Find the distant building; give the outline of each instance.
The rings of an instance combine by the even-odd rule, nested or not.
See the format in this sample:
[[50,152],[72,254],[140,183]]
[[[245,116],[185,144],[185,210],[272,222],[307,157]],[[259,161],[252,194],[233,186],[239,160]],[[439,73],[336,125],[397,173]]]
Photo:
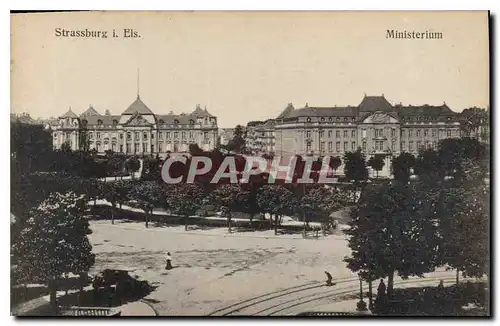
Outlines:
[[188,152],[190,144],[196,144],[203,150],[212,150],[216,146],[218,135],[217,118],[204,109],[197,105],[194,111],[188,114],[175,114],[171,112],[167,114],[156,114],[137,96],[136,100],[120,115],[101,115],[91,106],[79,116],[70,110],[58,118],[58,125],[53,128],[53,143],[55,148],[61,148],[62,144],[67,142],[73,150],[82,149],[86,141],[90,150],[96,149],[98,153],[104,153],[109,150],[130,155],[136,154],[145,155],[158,154],[165,157],[167,153]]
[[11,119],[11,123],[16,122],[27,124],[36,125],[42,124],[41,122],[34,119],[27,113],[15,114],[11,113],[10,117]]
[[[311,107],[306,104],[304,108],[296,109],[290,104],[275,121],[275,154],[281,156],[303,155],[330,156],[343,156],[346,152],[355,151],[360,148],[368,158],[374,155],[384,156],[385,164],[380,176],[389,176],[391,169],[391,158],[398,155],[402,152],[417,154],[420,149],[427,148],[437,148],[438,142],[443,139],[460,137],[460,123],[458,119],[458,114],[454,112],[444,103],[438,106],[425,105],[415,106],[393,105],[386,100],[384,96],[365,96],[358,106],[336,107]],[[343,172],[343,164],[338,170]]]
[[263,122],[257,121],[248,123],[246,129],[246,135],[245,144],[248,150],[257,154],[260,153],[273,153],[275,149],[275,119],[270,119]]

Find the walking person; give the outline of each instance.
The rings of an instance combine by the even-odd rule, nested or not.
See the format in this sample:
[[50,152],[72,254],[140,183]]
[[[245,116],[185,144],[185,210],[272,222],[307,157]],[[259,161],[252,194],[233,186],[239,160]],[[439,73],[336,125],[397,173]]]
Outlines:
[[333,279],[331,274],[329,272],[325,271],[325,272],[327,279],[326,284],[327,286],[331,286],[335,284],[332,283],[332,279]]
[[170,252],[167,252],[166,256],[165,260],[166,258],[166,265],[165,269],[168,270],[172,269],[171,261],[172,259]]

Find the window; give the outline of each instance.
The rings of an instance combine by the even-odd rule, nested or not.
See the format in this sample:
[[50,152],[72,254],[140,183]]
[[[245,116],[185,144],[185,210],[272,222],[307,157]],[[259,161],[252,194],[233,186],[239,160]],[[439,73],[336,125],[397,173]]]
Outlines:
[[330,140],[328,143],[328,151],[331,152],[332,152],[333,148],[333,144]]
[[96,138],[99,139],[100,139],[100,132],[97,132],[96,134]]
[[353,130],[351,132],[351,137],[354,138],[356,137],[356,132],[357,131]]
[[382,151],[383,149],[383,141],[375,141],[375,150],[378,151]]
[[396,150],[396,143],[393,139],[391,146],[391,150],[394,151]]
[[409,137],[412,137],[413,135],[413,130],[411,129],[409,129],[408,132]]
[[140,135],[139,136],[139,132],[135,132],[135,139],[139,139]]
[[174,139],[178,139],[178,132],[174,132]]
[[134,145],[134,149],[135,153],[138,153],[139,151],[139,143],[135,143]]
[[365,153],[366,151],[367,145],[366,141],[363,141],[362,144],[362,149]]
[[98,125],[103,125],[103,121],[100,119],[98,119],[97,122]]
[[393,128],[391,130],[391,137],[395,137],[396,135],[396,130],[397,129]]
[[170,139],[170,132],[166,132],[166,139]]
[[319,137],[324,137],[324,130],[320,130],[319,135],[321,136]]
[[432,137],[436,137],[437,136],[437,132],[436,129],[432,129]]
[[312,131],[308,130],[306,132],[306,138],[311,138],[311,132]]
[[404,137],[405,137],[405,130],[401,130],[401,136]]
[[189,132],[189,138],[192,139],[194,138],[194,136],[193,132]]
[[[89,132],[89,139],[92,139],[93,137],[93,133],[91,132]],[[56,134],[53,135],[56,136]]]
[[164,124],[165,123],[163,119],[160,119],[159,122],[159,124]]
[[154,133],[151,134],[151,139],[154,139]]
[[131,132],[127,132],[127,140],[131,140]]
[[346,130],[345,129],[343,135],[344,133],[344,138],[347,138],[348,136],[348,131]]
[[404,141],[401,142],[402,151],[405,151],[406,149],[406,142]]
[[446,131],[447,135],[447,137],[451,137],[451,129],[447,129]]
[[353,141],[351,144],[351,150],[354,151],[356,150],[356,142]]
[[186,139],[186,135],[185,132],[182,132],[181,137],[182,135],[182,139]]
[[366,129],[362,129],[362,138],[366,138],[367,136],[367,130]]
[[421,141],[417,141],[416,143],[417,149],[418,151],[421,147]]
[[162,141],[161,143],[160,141],[158,144],[158,151],[160,152],[164,151],[162,149],[163,145]]
[[417,137],[420,137],[421,133],[421,130],[419,129],[417,129],[416,134]]
[[311,144],[312,143],[308,142],[306,144],[306,152],[310,152],[311,150]]
[[338,129],[336,132],[336,138],[340,138],[340,132]]
[[329,121],[331,122],[333,120],[332,117],[329,117]]
[[149,133],[145,132],[143,134],[143,139],[146,140],[148,139],[148,134]]
[[330,129],[328,132],[328,138],[331,138],[332,136],[332,132]]
[[324,152],[325,148],[325,143],[323,140],[320,144],[320,151],[323,152]]
[[425,141],[425,148],[430,148],[430,142],[429,141]]
[[414,143],[413,141],[409,141],[409,151],[412,152],[414,151]]
[[189,122],[190,125],[194,125],[195,121],[194,123],[194,120],[190,119]]
[[427,137],[428,135],[428,129],[424,129],[424,137]]
[[131,153],[132,152],[131,149],[131,145],[132,144],[128,143],[126,145],[126,153]]
[[154,146],[152,143],[151,148],[151,153],[152,153],[156,152],[154,150]]
[[142,152],[147,152],[147,146],[148,148],[147,143],[142,143]]
[[163,133],[161,132],[158,133],[158,138],[161,139],[163,139]]
[[336,144],[336,152],[340,152],[340,141],[337,141]]
[[348,142],[346,141],[344,141],[344,146],[343,147],[344,151],[348,151]]
[[119,139],[122,140],[123,138],[123,133],[119,133]]
[[120,152],[123,153],[123,144],[120,144]]
[[309,117],[307,117],[306,121],[309,122],[311,122],[311,118]]
[[[179,120],[175,119],[174,121],[174,125],[178,125],[179,124]],[[206,119],[205,118],[205,120],[206,120]]]
[[113,123],[114,127],[115,126],[119,123],[118,122],[115,118],[112,123]]
[[324,116],[323,118],[322,116],[321,121],[324,122],[325,120]]
[[344,119],[344,122],[348,122],[348,118],[346,116]]

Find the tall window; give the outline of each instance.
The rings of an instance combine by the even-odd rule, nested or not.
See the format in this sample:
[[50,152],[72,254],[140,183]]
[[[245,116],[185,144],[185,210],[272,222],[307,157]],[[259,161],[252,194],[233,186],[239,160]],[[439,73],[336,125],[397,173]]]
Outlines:
[[332,141],[329,141],[328,144],[328,151],[331,152],[333,151],[333,145]]
[[413,130],[411,129],[409,129],[408,132],[409,137],[412,137],[413,135]]
[[332,136],[332,132],[330,129],[328,132],[328,138],[331,138]]
[[139,132],[135,132],[135,139],[139,139],[140,135],[139,136]]
[[401,136],[404,137],[405,137],[405,133],[406,135],[405,130],[401,130]]
[[446,131],[447,135],[447,137],[451,137],[451,129],[447,129]]
[[311,142],[307,142],[306,145],[306,152],[310,152],[311,150]]
[[178,132],[174,132],[174,139],[178,139]]
[[344,130],[344,138],[347,138],[348,136],[348,131],[346,130]]
[[419,129],[417,129],[416,134],[417,137],[420,137],[421,133],[421,130]]
[[428,129],[424,129],[424,137],[428,136]]
[[336,138],[340,138],[340,132],[338,129],[336,132]]
[[163,139],[163,133],[161,132],[159,132],[158,137],[159,139]]
[[363,141],[362,144],[362,148],[363,152],[366,152],[367,146],[367,145],[366,141]]
[[366,129],[362,129],[362,138],[366,138],[367,136],[367,130]]
[[351,150],[354,151],[356,150],[356,142],[353,141],[351,144]]
[[97,132],[96,135],[97,139],[100,139],[100,132]]
[[402,151],[405,151],[406,149],[406,142],[404,141],[401,142]]
[[164,143],[160,142],[158,144],[158,150],[159,152],[163,152],[163,144]]
[[417,141],[416,143],[417,149],[418,151],[421,147],[421,141]]
[[320,144],[320,151],[323,152],[325,151],[325,143],[323,140]]
[[436,137],[437,136],[437,132],[436,129],[432,129],[432,137]]
[[148,134],[149,133],[145,132],[143,134],[143,139],[146,140],[148,139]]
[[336,152],[340,152],[340,141],[337,141],[336,144]]
[[166,139],[170,139],[170,132],[166,132]]
[[306,132],[306,138],[311,138],[311,132],[312,131],[308,130]]
[[127,140],[129,140],[130,142],[131,138],[131,132],[127,132]]
[[356,132],[357,131],[353,130],[351,132],[351,137],[354,138],[356,137]]
[[344,141],[344,146],[343,147],[344,151],[348,151],[348,142],[346,141]]
[[414,143],[413,141],[409,141],[409,151],[412,152],[414,151]]

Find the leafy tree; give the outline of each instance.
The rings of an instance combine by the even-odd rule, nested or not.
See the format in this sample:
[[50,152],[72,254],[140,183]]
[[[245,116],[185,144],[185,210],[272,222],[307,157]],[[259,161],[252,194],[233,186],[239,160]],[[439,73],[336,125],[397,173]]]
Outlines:
[[161,180],[161,171],[160,162],[159,158],[148,157],[150,158],[145,158],[143,161],[143,168],[141,176],[141,180],[148,181],[156,181]]
[[119,206],[121,210],[123,204],[127,202],[128,203],[130,190],[133,188],[135,182],[127,180],[118,180],[118,181],[113,184],[115,184],[115,188],[117,191],[117,202]]
[[238,206],[244,202],[244,197],[248,195],[237,185],[233,184],[224,184],[216,187],[214,191],[209,196],[211,202],[215,204],[218,209],[225,211],[227,220],[228,230],[231,233],[231,220],[232,216],[231,212],[237,209]]
[[198,156],[202,154],[203,154],[203,150],[197,145],[199,144],[193,143],[191,144],[189,144],[189,152],[191,156]]
[[87,236],[91,232],[88,222],[83,216],[85,202],[82,196],[78,196],[72,192],[64,194],[56,193],[52,194],[36,208],[32,210],[24,228],[12,248],[13,264],[26,280],[35,281],[47,281],[50,289],[50,299],[53,309],[57,310],[57,280],[64,274],[72,273],[81,275],[86,272],[95,264],[95,256],[92,252],[92,248]]
[[489,123],[489,114],[487,110],[475,107],[474,107],[463,110],[459,115],[460,126],[462,133],[467,136],[475,136],[478,140],[481,135],[480,129]]
[[139,159],[135,156],[133,156],[131,157],[125,161],[125,167],[127,171],[127,172],[131,173],[132,177],[132,180],[134,177],[134,173],[138,171],[140,168],[140,163]]
[[336,174],[338,168],[341,166],[342,162],[341,158],[339,156],[335,156],[335,157],[330,158],[330,162],[329,163],[330,167],[334,170],[335,174]]
[[173,184],[168,186],[165,194],[166,196],[166,202],[168,206],[175,213],[184,216],[185,226],[186,232],[188,228],[188,220],[189,216],[195,214],[197,210],[201,207],[204,197],[204,193],[202,188],[198,185],[193,183],[185,184],[180,183],[178,184]]
[[362,194],[350,225],[350,229],[345,231],[349,238],[349,246],[351,250],[351,256],[345,258],[349,269],[356,272],[369,281],[379,277],[388,277],[388,285],[387,289],[388,297],[392,296],[394,275],[396,270],[401,277],[406,278],[412,275],[420,276],[424,273],[432,271],[438,263],[438,245],[436,225],[436,205],[437,197],[434,192],[424,190],[420,184],[414,187],[406,187],[398,182],[387,182],[380,185],[367,186]]
[[237,125],[234,130],[233,137],[228,143],[225,148],[229,151],[239,153],[243,152],[245,149],[245,133],[243,128],[241,125]]
[[68,140],[66,141],[61,144],[61,151],[67,153],[72,152],[72,149],[69,141]]
[[415,164],[415,157],[407,152],[402,152],[399,156],[393,157],[392,162],[392,171],[394,179],[404,184],[406,184],[409,182],[411,174],[411,168],[413,168]]
[[310,219],[324,223],[328,222],[331,213],[347,205],[347,199],[336,190],[331,188],[326,188],[323,186],[314,186],[308,190],[299,202],[298,206],[304,213],[305,217],[309,216],[309,219],[306,218],[306,223],[308,223]]
[[384,157],[380,155],[374,155],[368,160],[367,165],[372,167],[372,169],[376,171],[377,177],[378,179],[379,175],[379,170],[380,172],[383,168],[385,164],[384,159]]
[[11,124],[11,146],[10,148],[12,161],[18,164],[19,173],[23,174],[35,171],[47,171],[47,163],[50,161],[53,154],[52,135],[40,125],[33,125],[16,122]]
[[359,149],[355,152],[349,152],[345,153],[344,158],[344,173],[348,180],[353,180],[355,185],[359,185],[362,182],[368,179],[368,171],[366,167],[366,159],[364,153]]
[[116,207],[120,199],[119,186],[120,185],[116,182],[104,182],[102,185],[102,195],[104,199],[111,203],[112,207],[111,221],[113,225],[114,223],[114,219],[116,212]]
[[470,188],[443,188],[439,202],[439,232],[442,242],[441,247],[442,261],[450,267],[457,270],[457,283],[460,270],[465,277],[479,277],[486,273],[489,267],[489,243],[488,238],[490,219],[489,208],[489,189],[483,185]]
[[425,175],[434,176],[432,177],[442,176],[441,160],[438,154],[435,150],[428,148],[420,151],[418,156],[415,160],[414,167],[414,173],[420,176]]
[[132,205],[141,209],[145,212],[145,224],[147,229],[149,220],[153,212],[154,208],[164,206],[163,203],[164,198],[163,195],[163,189],[156,181],[152,181],[135,182],[129,192],[129,197]]
[[280,185],[265,185],[259,189],[257,196],[257,202],[262,212],[270,214],[271,222],[274,215],[274,230],[276,235],[281,217],[286,214],[292,214],[297,206],[297,201],[295,195],[291,191]]

